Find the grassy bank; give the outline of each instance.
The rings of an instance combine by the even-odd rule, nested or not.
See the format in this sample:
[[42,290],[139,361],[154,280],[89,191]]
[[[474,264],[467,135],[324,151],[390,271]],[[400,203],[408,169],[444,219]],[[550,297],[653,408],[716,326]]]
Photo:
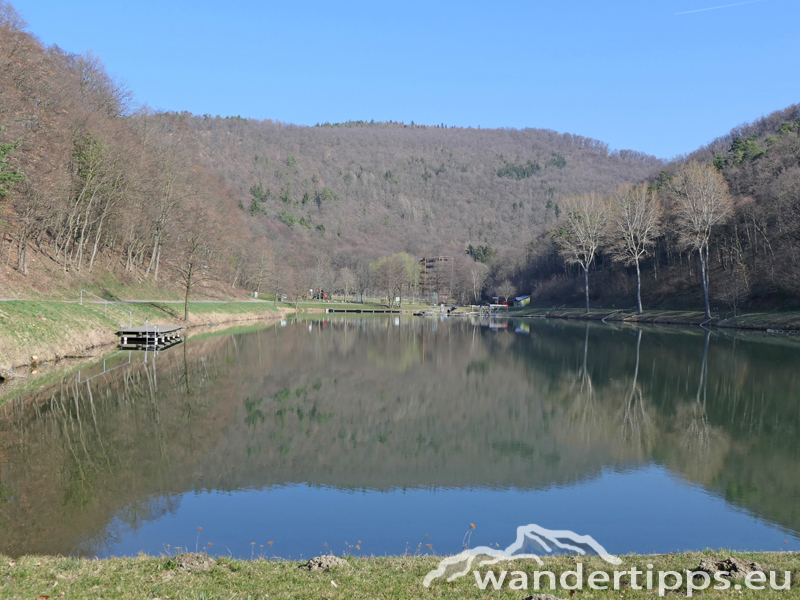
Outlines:
[[[123,361],[127,359],[129,351],[125,350],[112,351],[114,346],[110,345],[85,350],[83,357],[38,364],[35,368],[29,366],[16,371],[17,376],[5,381],[0,387],[0,408],[10,400],[42,388],[83,370],[90,370],[106,361],[112,366],[116,360]],[[194,326],[183,336],[190,343],[224,335],[232,335],[257,332],[274,325],[274,318],[270,317],[224,323],[220,323],[213,326]]]
[[741,314],[735,317],[730,313],[714,313],[710,322],[701,311],[645,310],[641,316],[628,309],[623,312],[617,309],[593,309],[588,315],[583,308],[563,308],[559,309],[525,307],[509,309],[509,317],[540,317],[545,315],[549,318],[592,320],[611,322],[687,325],[697,325],[704,324],[709,327],[734,328],[738,329],[800,331],[800,312],[778,312]]
[[[169,325],[183,325],[183,303],[157,302],[111,305],[84,302],[83,306],[78,303],[36,300],[20,300],[0,303],[0,376],[12,377],[15,368],[37,362],[58,360],[64,358],[87,355],[89,349],[116,343],[115,331],[132,321],[133,325],[143,325],[147,320],[150,324]],[[284,307],[275,308],[271,303],[255,301],[237,302],[190,302],[189,327],[200,325],[259,319],[275,319],[290,310]]]
[[[559,580],[562,573],[576,569],[576,557],[545,558],[543,567],[531,561],[516,561],[491,567],[498,576],[502,570],[527,572],[529,580],[528,591],[510,590],[507,579],[501,590],[479,590],[473,572],[452,582],[438,579],[427,589],[422,584],[425,575],[437,566],[439,559],[430,557],[347,558],[349,566],[334,567],[331,571],[309,571],[298,568],[301,563],[288,561],[213,559],[197,554],[187,555],[96,560],[55,557],[25,557],[14,560],[0,556],[0,597],[9,599],[60,598],[112,598],[116,600],[150,598],[170,599],[321,598],[465,599],[470,598],[513,598],[517,600],[537,592],[533,589],[534,571],[552,571]],[[766,571],[778,571],[777,583],[783,583],[785,570],[791,573],[791,590],[774,591],[767,582],[765,590],[732,589],[743,580],[733,580],[729,590],[694,591],[694,595],[709,598],[800,598],[800,558],[797,554],[705,552],[651,556],[631,555],[621,557],[622,565],[614,567],[595,557],[582,558],[585,589],[572,592],[561,588],[540,590],[562,598],[621,598],[632,599],[657,597],[659,592],[633,589],[629,575],[620,578],[621,589],[604,591],[588,589],[586,576],[593,571],[607,571],[613,583],[613,572],[636,568],[646,574],[651,564],[656,585],[659,571],[675,571],[684,574],[686,569],[695,570],[703,559],[721,559],[732,556],[748,562],[755,562]],[[682,587],[666,593],[667,597],[686,596],[685,582]],[[637,576],[641,585],[646,576]],[[478,569],[485,575],[485,567]]]
[[[111,304],[84,301],[83,306],[75,300],[51,300],[31,299],[0,302],[0,378],[13,378],[17,368],[37,363],[93,354],[92,349],[116,343],[114,332],[131,322],[136,326],[146,323],[164,325],[186,325],[183,320],[183,303],[166,294],[160,301],[134,302],[117,301]],[[189,327],[214,323],[224,323],[260,319],[272,319],[294,312],[294,303],[277,303],[264,297],[258,300],[206,301],[190,301]],[[111,282],[105,286],[97,284],[90,286],[100,297],[112,299],[137,297],[147,298],[157,294],[158,290],[142,285],[135,288],[124,288]],[[382,304],[372,303],[311,302],[299,302],[299,312],[320,312],[328,308],[362,309],[383,308]],[[75,298],[79,295],[72,288],[62,290],[56,296]]]

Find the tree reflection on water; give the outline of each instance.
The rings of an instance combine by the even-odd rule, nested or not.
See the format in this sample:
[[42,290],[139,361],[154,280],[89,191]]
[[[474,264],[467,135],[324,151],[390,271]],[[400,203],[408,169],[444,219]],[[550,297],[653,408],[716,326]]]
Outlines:
[[590,479],[604,470],[654,463],[754,513],[794,531],[800,530],[800,471],[797,346],[694,330],[624,329],[567,322],[529,322],[518,330],[463,320],[404,319],[398,327],[393,319],[376,318],[313,320],[230,335],[200,336],[144,362],[141,356],[124,366],[127,354],[105,360],[121,367],[81,383],[73,376],[11,401],[0,412],[0,552],[12,555],[27,553],[97,553],[116,539],[109,526],[114,518],[132,528],[174,510],[175,498],[190,490],[241,490],[301,482],[347,489],[445,488],[538,489]]

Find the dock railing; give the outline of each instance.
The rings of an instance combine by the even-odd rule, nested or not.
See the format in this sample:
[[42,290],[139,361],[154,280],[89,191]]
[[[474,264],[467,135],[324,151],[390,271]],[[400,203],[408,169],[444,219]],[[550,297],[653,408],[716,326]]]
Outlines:
[[131,351],[128,351],[128,358],[127,362],[121,364],[114,367],[110,369],[107,369],[106,364],[106,360],[104,357],[103,364],[103,371],[95,375],[84,380],[81,379],[81,370],[78,371],[78,383],[81,384],[86,383],[97,377],[107,374],[113,371],[123,367],[131,364]]
[[606,319],[607,319],[621,313],[623,313],[624,315],[625,309],[619,309],[607,315],[603,318],[602,317],[601,322],[606,323]]
[[719,315],[712,315],[711,317],[703,321],[698,325],[704,329],[708,329],[704,326],[706,325],[712,321],[716,319],[719,319]]
[[[80,294],[80,305],[84,305],[84,294],[92,297],[104,304],[104,316],[108,317],[108,309],[109,305],[113,306],[120,310],[128,313],[129,317],[129,327],[132,327],[132,312],[114,302],[102,298],[86,290],[81,289]],[[88,301],[93,304],[95,304],[99,302]]]

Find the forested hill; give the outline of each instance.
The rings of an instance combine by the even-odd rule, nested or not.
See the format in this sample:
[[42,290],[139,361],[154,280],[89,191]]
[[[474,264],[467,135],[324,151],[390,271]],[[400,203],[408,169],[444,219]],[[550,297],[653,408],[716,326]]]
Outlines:
[[[709,300],[718,308],[726,305],[732,309],[798,308],[800,293],[800,104],[794,104],[750,123],[745,123],[690,154],[668,163],[649,182],[648,192],[661,212],[658,235],[653,238],[642,260],[642,293],[647,307],[694,308],[703,299],[702,268],[696,243],[687,237],[687,215],[707,227]],[[578,269],[565,273],[563,260],[557,258],[554,237],[543,236],[526,249],[525,259],[505,267],[501,261],[493,262],[491,276],[496,281],[506,277],[518,289],[533,291],[534,300],[544,303],[574,301],[585,286]],[[618,199],[606,197],[604,223],[607,232],[600,239],[591,271],[591,294],[593,302],[624,306],[636,298],[636,271],[616,253],[614,223],[619,223],[619,214],[612,213]],[[695,202],[691,211],[681,213],[680,174],[695,165],[719,182],[719,206],[703,204],[698,186],[692,192]],[[719,211],[711,225],[707,219]],[[562,210],[568,205],[561,199]]]
[[[487,130],[395,123],[352,122],[304,128],[278,122],[154,112],[135,105],[127,91],[106,72],[100,58],[91,53],[76,55],[39,42],[8,2],[0,0],[0,257],[0,297],[85,286],[87,278],[101,281],[109,271],[122,280],[198,288],[266,290],[296,295],[314,288],[354,288],[388,293],[391,266],[377,264],[382,257],[396,255],[391,265],[404,264],[400,287],[417,284],[413,266],[419,257],[439,253],[455,257],[448,291],[455,299],[480,298],[486,267],[494,257],[516,254],[532,239],[550,230],[558,219],[560,198],[592,189],[607,192],[624,181],[641,181],[661,169],[660,160],[632,151],[610,152],[606,144],[590,138],[544,130]],[[471,258],[465,254],[471,243],[476,250]]]
[[[800,195],[800,107],[796,105],[740,127],[693,153],[669,164],[635,151],[611,151],[603,142],[567,133],[536,129],[480,129],[383,122],[354,121],[306,127],[277,122],[184,113],[157,113],[135,105],[127,91],[106,72],[100,58],[90,53],[78,55],[41,44],[6,0],[0,0],[0,297],[76,289],[106,280],[180,287],[185,294],[238,289],[299,297],[312,289],[370,292],[394,299],[419,286],[418,258],[445,253],[453,257],[444,293],[458,302],[478,302],[484,296],[532,293],[537,303],[562,303],[575,301],[585,282],[553,235],[563,242],[566,209],[575,197],[593,191],[605,223],[612,193],[621,183],[642,183],[663,217],[641,256],[642,291],[649,306],[696,306],[698,299],[698,252],[687,241],[671,178],[686,165],[698,161],[724,178],[726,213],[712,229],[706,248],[712,300],[735,306],[796,306],[800,281]],[[620,237],[606,226],[593,253],[591,301],[629,306],[637,287],[636,269],[615,254]]]
[[352,122],[312,127],[293,126],[275,122],[181,114],[160,114],[178,130],[190,132],[194,143],[198,144],[203,164],[226,180],[254,220],[271,221],[271,234],[297,248],[297,241],[333,250],[357,247],[372,255],[403,251],[418,255],[485,244],[495,249],[518,246],[552,226],[558,215],[557,201],[563,196],[593,189],[608,191],[623,181],[641,181],[660,167],[659,159],[632,151],[610,152],[607,145],[594,139],[546,130],[479,129],[394,123]]

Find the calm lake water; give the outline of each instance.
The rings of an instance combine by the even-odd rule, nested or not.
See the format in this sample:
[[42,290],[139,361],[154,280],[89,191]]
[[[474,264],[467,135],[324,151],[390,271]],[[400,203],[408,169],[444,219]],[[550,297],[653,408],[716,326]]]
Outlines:
[[98,556],[172,553],[176,547],[240,556],[307,557],[330,551],[370,555],[460,551],[465,533],[475,524],[470,545],[511,544],[518,526],[530,524],[591,535],[611,552],[666,552],[700,548],[800,551],[800,343],[774,336],[693,329],[622,328],[610,325],[534,320],[490,323],[377,316],[302,320],[251,331],[199,336],[157,355],[117,352],[101,363],[18,399],[0,409],[0,553],[13,556],[34,553]]

